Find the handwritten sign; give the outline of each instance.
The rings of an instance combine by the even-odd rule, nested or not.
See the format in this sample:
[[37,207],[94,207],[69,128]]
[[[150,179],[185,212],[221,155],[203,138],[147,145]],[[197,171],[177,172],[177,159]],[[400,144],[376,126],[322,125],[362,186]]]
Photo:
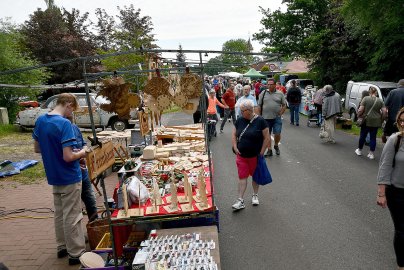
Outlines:
[[89,176],[91,180],[94,179],[103,172],[110,167],[115,163],[114,149],[112,141],[107,141],[109,142],[103,143],[102,147],[96,146],[93,147],[93,150],[86,155],[86,162],[88,169]]

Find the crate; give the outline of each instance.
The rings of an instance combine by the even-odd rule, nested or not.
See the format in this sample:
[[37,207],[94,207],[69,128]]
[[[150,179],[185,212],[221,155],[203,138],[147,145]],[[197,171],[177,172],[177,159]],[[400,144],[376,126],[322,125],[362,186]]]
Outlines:
[[[124,245],[126,249],[137,249],[139,246],[141,241],[145,240],[146,238],[146,233],[143,231],[134,231],[130,233],[130,234],[127,241],[126,241]],[[111,248],[112,244],[110,238],[110,233],[108,232],[109,233],[105,233],[101,240],[95,249],[95,251],[110,251],[113,249]]]

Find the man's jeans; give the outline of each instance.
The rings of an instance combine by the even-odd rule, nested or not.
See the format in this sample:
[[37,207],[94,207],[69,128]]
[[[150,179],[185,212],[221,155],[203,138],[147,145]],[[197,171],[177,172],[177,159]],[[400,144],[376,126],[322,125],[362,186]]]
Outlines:
[[96,200],[91,184],[91,182],[87,175],[87,177],[82,180],[82,187],[81,198],[85,206],[88,217],[88,218],[90,222],[97,218],[98,218],[96,202]]
[[293,105],[289,104],[290,114],[290,123],[292,124],[297,123],[295,124],[299,124],[299,112],[300,104]]
[[235,113],[235,109],[225,109],[224,114],[224,119],[222,121],[221,125],[220,130],[223,130],[224,126],[229,118],[230,115],[231,117],[234,125],[236,120]]

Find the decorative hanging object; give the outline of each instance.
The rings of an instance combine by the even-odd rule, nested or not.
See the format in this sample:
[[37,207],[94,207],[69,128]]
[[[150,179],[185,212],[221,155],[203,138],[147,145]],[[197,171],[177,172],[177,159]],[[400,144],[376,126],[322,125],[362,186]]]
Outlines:
[[184,113],[191,114],[195,113],[198,107],[200,98],[193,98],[188,100],[187,104],[182,107],[182,110]]
[[188,103],[188,98],[184,93],[180,92],[178,93],[176,93],[173,98],[174,103],[178,106],[182,108],[183,107]]
[[124,119],[130,119],[130,109],[138,107],[140,104],[140,99],[138,95],[130,93],[129,91],[132,84],[126,83],[122,77],[115,77],[102,80],[102,85],[101,89],[96,96],[103,96],[107,98],[110,102],[109,104],[102,104],[100,107],[104,110],[110,112],[114,112],[118,114],[119,118]]
[[171,105],[171,96],[169,95],[164,94],[159,96],[158,95],[157,102],[157,107],[159,111],[162,111],[168,109]]
[[159,69],[156,69],[157,77],[154,77],[149,80],[144,88],[144,92],[156,98],[161,95],[165,95],[169,93],[169,89],[170,85],[169,81],[164,78],[162,78]]
[[200,96],[201,94],[202,89],[202,85],[203,83],[201,78],[197,75],[189,72],[189,67],[187,67],[186,70],[186,74],[183,75],[180,80],[180,86],[181,92],[185,94],[189,98],[196,98]]

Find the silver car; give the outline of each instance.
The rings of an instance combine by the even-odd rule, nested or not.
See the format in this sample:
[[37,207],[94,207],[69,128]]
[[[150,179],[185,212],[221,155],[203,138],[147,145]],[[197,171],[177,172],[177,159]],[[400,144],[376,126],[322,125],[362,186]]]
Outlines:
[[[110,126],[113,130],[122,131],[134,125],[137,121],[137,110],[131,110],[131,118],[128,120],[119,118],[117,114],[107,112],[101,109],[99,105],[110,103],[105,97],[100,96],[96,97],[96,94],[91,93],[90,96],[93,117],[95,128],[101,128],[103,129]],[[17,124],[25,128],[31,128],[35,126],[35,123],[39,116],[51,111],[55,107],[58,95],[56,95],[47,99],[45,103],[41,107],[33,108],[29,108],[19,112],[17,116]],[[74,112],[74,119],[77,126],[81,128],[91,128],[91,124],[88,105],[87,106],[86,93],[73,93],[76,97],[80,108]]]

